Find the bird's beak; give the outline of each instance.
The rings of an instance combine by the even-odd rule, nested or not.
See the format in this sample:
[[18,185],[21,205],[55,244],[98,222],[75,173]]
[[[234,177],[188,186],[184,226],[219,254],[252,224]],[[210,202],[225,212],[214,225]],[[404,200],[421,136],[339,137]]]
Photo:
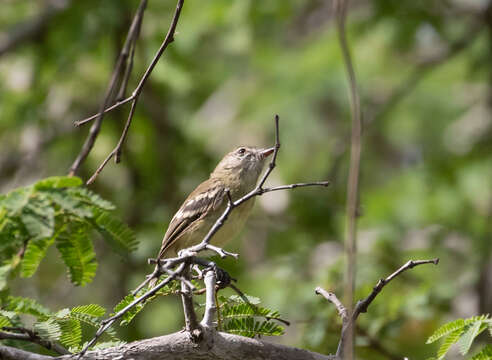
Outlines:
[[259,152],[261,159],[264,159],[273,153],[275,149],[275,147],[270,147],[272,148],[263,149],[259,151]]

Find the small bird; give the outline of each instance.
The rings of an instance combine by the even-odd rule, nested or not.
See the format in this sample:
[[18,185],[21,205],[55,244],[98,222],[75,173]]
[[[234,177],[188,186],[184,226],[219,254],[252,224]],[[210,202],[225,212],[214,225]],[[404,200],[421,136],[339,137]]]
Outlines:
[[[275,147],[263,149],[247,146],[241,146],[224,156],[208,179],[200,184],[187,198],[172,219],[163,239],[158,258],[173,257],[181,250],[200,243],[217,220],[224,211],[228,202],[226,191],[229,190],[232,199],[236,200],[245,195],[255,187],[262,171],[267,157],[274,152]],[[231,212],[228,219],[217,233],[211,238],[211,244],[221,247],[229,240],[239,233],[251,212],[254,202],[254,198],[241,204]]]

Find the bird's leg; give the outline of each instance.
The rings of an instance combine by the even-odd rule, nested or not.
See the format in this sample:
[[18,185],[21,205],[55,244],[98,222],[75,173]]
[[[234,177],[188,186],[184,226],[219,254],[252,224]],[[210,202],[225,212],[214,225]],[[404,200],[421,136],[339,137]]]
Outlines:
[[215,272],[217,281],[217,285],[219,289],[221,289],[227,287],[231,282],[232,281],[237,281],[237,280],[231,277],[228,273],[228,272],[223,269],[219,267],[218,267],[216,263],[207,259],[201,258],[196,257],[194,260],[195,264],[203,266],[207,268],[210,268]]

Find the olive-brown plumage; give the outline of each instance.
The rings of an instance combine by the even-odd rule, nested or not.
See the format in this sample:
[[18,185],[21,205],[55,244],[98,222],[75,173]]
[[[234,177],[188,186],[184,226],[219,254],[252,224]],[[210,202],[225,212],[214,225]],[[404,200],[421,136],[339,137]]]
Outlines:
[[[207,180],[201,183],[187,198],[172,219],[164,237],[158,258],[176,256],[179,250],[195,245],[201,242],[226,207],[228,201],[225,190],[229,189],[232,199],[235,200],[243,196],[254,188],[262,171],[266,158],[273,152],[274,148],[260,149],[246,146],[242,146],[225,155]],[[236,235],[243,227],[249,215],[254,203],[254,198],[241,204],[231,212],[228,219],[220,230],[211,238],[211,243],[217,246],[221,246]]]

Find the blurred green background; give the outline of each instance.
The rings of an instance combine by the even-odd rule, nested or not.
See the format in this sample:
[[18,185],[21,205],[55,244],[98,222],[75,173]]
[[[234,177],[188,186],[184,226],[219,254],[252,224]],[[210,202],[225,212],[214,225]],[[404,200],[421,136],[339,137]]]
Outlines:
[[[34,278],[18,280],[11,293],[33,297],[53,309],[95,302],[111,308],[152,270],[145,260],[156,255],[168,222],[189,192],[206,178],[222,155],[238,144],[266,146],[273,143],[273,114],[280,114],[282,147],[270,185],[328,179],[333,186],[267,194],[260,198],[247,228],[227,249],[241,252],[240,260],[216,260],[237,279],[240,289],[260,298],[292,323],[284,336],[272,340],[325,353],[335,351],[341,325],[334,308],[314,293],[316,285],[343,294],[343,244],[350,133],[350,113],[347,81],[334,26],[331,0],[212,0],[204,2],[187,0],[172,44],[157,65],[143,91],[119,166],[111,161],[90,188],[116,204],[120,215],[136,231],[141,247],[126,257],[118,256],[101,241],[95,241],[99,268],[94,283],[81,288],[71,285],[54,247]],[[435,354],[436,345],[425,345],[425,339],[444,321],[492,311],[492,62],[492,8],[487,0],[362,0],[351,2],[347,28],[361,94],[364,118],[358,246],[357,297],[366,296],[379,278],[387,275],[409,259],[440,257],[439,267],[425,266],[412,270],[387,287],[360,319],[359,356],[365,359],[421,359]],[[67,174],[90,128],[75,128],[72,123],[95,113],[100,105],[109,77],[138,3],[134,0],[2,0],[0,19],[0,189],[2,193],[47,176]],[[145,14],[129,90],[134,88],[164,37],[176,4],[172,0],[150,0]],[[126,341],[180,331],[183,323],[179,298],[168,298],[151,303],[129,327],[118,329]],[[129,109],[124,107],[106,116],[95,147],[78,174],[86,180],[117,143]],[[38,30],[8,47],[11,37],[45,13],[50,15]]]

